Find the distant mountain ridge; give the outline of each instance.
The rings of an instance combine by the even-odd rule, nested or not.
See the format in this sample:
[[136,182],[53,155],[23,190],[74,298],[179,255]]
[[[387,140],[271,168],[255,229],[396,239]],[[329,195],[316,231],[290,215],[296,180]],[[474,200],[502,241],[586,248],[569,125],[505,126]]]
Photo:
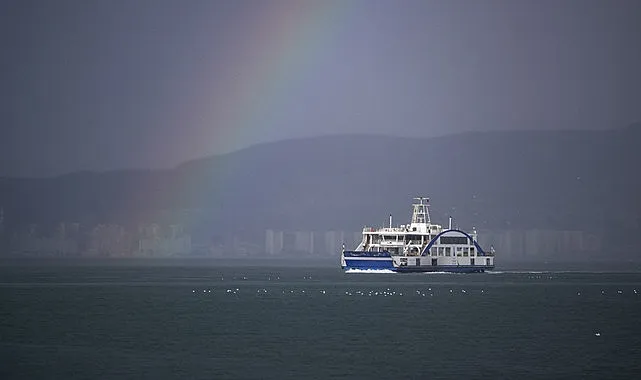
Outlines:
[[641,160],[641,124],[618,130],[581,132],[577,131],[476,132],[432,138],[409,138],[361,135],[330,136],[266,143],[228,154],[189,161],[170,170],[132,170],[97,173],[81,172],[50,178],[0,178],[0,205],[4,207],[6,223],[16,225],[31,223],[51,225],[61,221],[86,223],[113,222],[127,224],[156,221],[179,222],[202,234],[229,231],[259,231],[266,228],[320,230],[344,229],[357,231],[365,224],[386,224],[389,212],[399,224],[408,221],[412,197],[420,195],[432,197],[432,219],[445,224],[450,214],[463,226],[485,229],[531,228],[638,231],[641,224],[641,180],[638,165]]

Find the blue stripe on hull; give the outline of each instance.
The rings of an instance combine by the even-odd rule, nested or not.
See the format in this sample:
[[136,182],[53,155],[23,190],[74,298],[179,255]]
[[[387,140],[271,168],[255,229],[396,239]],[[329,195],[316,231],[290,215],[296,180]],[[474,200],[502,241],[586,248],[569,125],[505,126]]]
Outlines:
[[380,270],[384,269],[391,270],[395,270],[392,263],[392,259],[386,260],[350,260],[349,258],[345,258],[346,266],[342,269],[353,269],[368,270],[366,269]]
[[405,273],[418,272],[440,272],[463,273],[481,273],[485,271],[494,269],[494,266],[421,266],[417,267],[408,266],[404,267],[395,268],[397,272]]
[[403,273],[430,272],[441,272],[464,273],[479,273],[488,270],[493,270],[495,266],[462,266],[464,265],[456,266],[451,265],[443,266],[405,266],[397,268],[393,266],[392,260],[371,260],[363,259],[357,260],[346,258],[345,259],[346,266],[342,268],[345,270],[353,269],[364,270],[390,270]]

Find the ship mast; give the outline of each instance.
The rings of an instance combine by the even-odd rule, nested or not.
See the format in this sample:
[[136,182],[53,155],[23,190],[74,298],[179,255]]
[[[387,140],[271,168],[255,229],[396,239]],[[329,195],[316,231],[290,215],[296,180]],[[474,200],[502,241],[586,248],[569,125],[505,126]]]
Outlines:
[[413,204],[413,210],[411,222],[413,224],[430,224],[431,222],[429,211],[429,198],[425,197],[417,197],[413,198],[419,202]]

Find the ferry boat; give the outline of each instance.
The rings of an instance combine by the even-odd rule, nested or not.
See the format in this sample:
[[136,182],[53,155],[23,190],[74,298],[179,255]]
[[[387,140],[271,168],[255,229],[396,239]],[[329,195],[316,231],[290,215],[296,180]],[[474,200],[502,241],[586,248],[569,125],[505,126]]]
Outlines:
[[393,227],[391,214],[388,227],[380,228],[365,227],[362,232],[362,240],[355,250],[345,250],[344,244],[341,256],[341,265],[344,270],[390,270],[396,272],[456,272],[465,273],[482,272],[494,269],[494,251],[493,247],[488,251],[483,250],[477,241],[478,234],[475,228],[469,233],[456,228],[452,228],[452,220],[450,216],[448,228],[444,228],[440,225],[431,223],[429,208],[429,198],[423,197],[417,197],[415,202],[412,206],[412,215],[410,224]]

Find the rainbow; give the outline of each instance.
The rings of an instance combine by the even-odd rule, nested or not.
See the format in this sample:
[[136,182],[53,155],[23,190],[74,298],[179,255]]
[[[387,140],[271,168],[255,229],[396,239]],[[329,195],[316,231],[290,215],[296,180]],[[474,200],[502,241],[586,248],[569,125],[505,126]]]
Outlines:
[[230,38],[225,50],[233,50],[230,60],[224,64],[233,73],[226,76],[214,91],[216,95],[210,98],[207,114],[203,119],[210,129],[212,138],[218,149],[229,147],[233,149],[241,145],[249,134],[260,134],[266,127],[278,128],[284,125],[288,113],[296,111],[288,109],[291,100],[311,81],[321,81],[327,79],[318,77],[323,59],[331,49],[340,29],[340,25],[346,14],[347,2],[321,1],[279,1],[275,2],[255,2],[253,7],[239,21],[238,32]]
[[[335,51],[336,42],[347,25],[347,19],[353,6],[346,2],[330,0],[308,1],[288,1],[251,2],[251,7],[244,7],[243,12],[233,18],[236,23],[226,29],[222,45],[213,46],[209,56],[215,65],[210,71],[213,82],[205,77],[196,97],[197,106],[192,109],[192,119],[185,122],[199,125],[203,133],[198,133],[202,138],[192,146],[181,148],[199,152],[230,152],[242,146],[248,141],[266,141],[291,135],[291,130],[284,132],[288,125],[294,129],[296,124],[288,121],[293,113],[306,111],[292,107],[301,105],[300,94],[328,79],[323,76],[325,64],[337,59]],[[248,173],[240,176],[232,165],[224,165],[218,173],[213,173],[209,180],[215,181],[213,199],[225,199],[225,193],[235,191],[234,186],[241,186]],[[173,192],[197,191],[187,184],[173,184]],[[281,136],[274,136],[279,131],[283,132]]]

